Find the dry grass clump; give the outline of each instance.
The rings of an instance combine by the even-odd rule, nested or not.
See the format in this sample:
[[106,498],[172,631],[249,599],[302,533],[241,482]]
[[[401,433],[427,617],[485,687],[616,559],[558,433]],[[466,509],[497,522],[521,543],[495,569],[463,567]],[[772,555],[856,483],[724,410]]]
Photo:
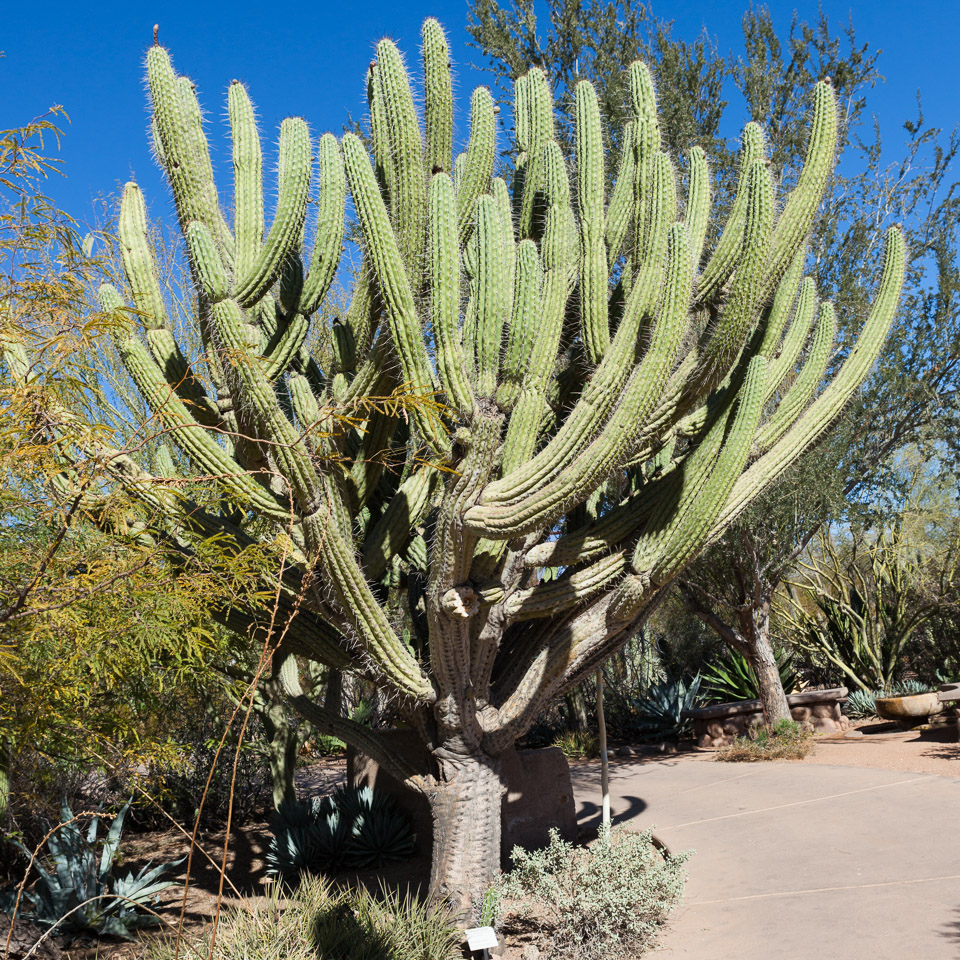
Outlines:
[[[294,891],[274,883],[266,897],[251,901],[242,908],[226,911],[221,919],[211,956],[209,932],[198,942],[181,945],[180,956],[188,960],[213,956],[211,960],[452,960],[460,955],[461,932],[443,908],[421,904],[415,897],[383,890],[378,898],[364,888],[338,889],[328,880],[305,874]],[[145,955],[145,960],[174,960],[173,938],[152,944]]]
[[779,760],[802,760],[814,749],[811,735],[802,732],[797,724],[791,720],[779,720],[771,727],[760,727],[753,738],[738,738],[731,744],[719,750],[715,759],[724,762],[755,762]]

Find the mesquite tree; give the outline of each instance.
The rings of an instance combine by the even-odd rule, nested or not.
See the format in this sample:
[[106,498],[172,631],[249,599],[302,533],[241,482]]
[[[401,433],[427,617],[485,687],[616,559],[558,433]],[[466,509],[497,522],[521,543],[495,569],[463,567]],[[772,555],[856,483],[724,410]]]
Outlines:
[[[815,398],[834,338],[834,308],[824,301],[807,336],[816,290],[802,275],[805,245],[833,160],[838,116],[829,78],[816,85],[805,167],[790,195],[779,199],[766,161],[763,130],[753,122],[745,130],[736,199],[716,246],[705,251],[712,178],[704,151],[692,148],[685,190],[661,143],[652,78],[643,62],[628,66],[631,112],[614,187],[607,189],[603,128],[593,85],[576,87],[575,170],[569,170],[554,136],[554,110],[548,78],[536,68],[516,81],[517,154],[510,179],[495,177],[496,108],[486,88],[473,93],[469,143],[455,159],[449,50],[439,24],[429,19],[423,27],[423,123],[395,44],[381,40],[367,77],[372,155],[358,135],[312,137],[302,118],[280,126],[277,212],[266,230],[261,145],[247,91],[234,81],[228,96],[235,180],[232,217],[218,199],[196,93],[159,45],[146,55],[156,152],[170,182],[195,288],[196,351],[178,343],[148,237],[143,197],[134,183],[124,189],[119,231],[128,290],[102,287],[101,302],[115,317],[119,352],[162,433],[192,472],[175,470],[168,454],[149,470],[142,457],[98,446],[99,483],[80,486],[69,468],[56,483],[102,523],[99,499],[113,482],[144,504],[146,521],[110,522],[119,535],[149,539],[185,556],[214,537],[224,550],[273,545],[276,595],[263,611],[227,599],[216,614],[233,629],[281,638],[275,667],[293,705],[317,727],[356,745],[428,797],[434,816],[433,891],[466,906],[476,901],[500,868],[500,759],[554,698],[575,686],[637,631],[677,575],[822,434],[866,376],[890,326],[902,281],[905,251],[899,230],[889,230],[875,305],[845,363]],[[378,733],[338,715],[302,692],[297,657],[312,659],[376,683],[427,748],[425,765],[397,755]],[[340,260],[349,187],[364,252],[348,307],[339,318],[323,307]],[[6,356],[14,378],[34,375],[18,343],[8,338]],[[303,244],[315,164],[316,227],[311,252]],[[214,487],[225,501],[187,499],[182,481]]]

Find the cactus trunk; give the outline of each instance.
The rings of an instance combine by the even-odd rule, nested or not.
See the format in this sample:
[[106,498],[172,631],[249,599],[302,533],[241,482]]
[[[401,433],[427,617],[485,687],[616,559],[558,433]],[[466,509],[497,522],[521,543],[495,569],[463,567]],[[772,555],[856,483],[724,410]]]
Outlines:
[[[87,518],[183,563],[224,550],[220,569],[253,554],[260,579],[240,598],[232,581],[211,612],[230,628],[274,649],[286,700],[318,730],[344,738],[432,799],[437,828],[433,891],[476,905],[499,865],[498,759],[551,703],[585,679],[638,629],[680,574],[821,436],[868,374],[894,317],[906,255],[899,229],[889,230],[874,307],[847,358],[824,384],[833,344],[833,309],[823,306],[811,347],[806,347],[817,291],[803,275],[805,247],[835,152],[838,108],[828,79],[816,84],[808,156],[791,195],[777,198],[758,125],[746,130],[737,196],[724,229],[709,229],[711,175],[702,149],[691,149],[687,190],[661,143],[652,74],[641,62],[627,67],[631,92],[618,182],[606,191],[603,130],[592,86],[578,84],[574,156],[566,158],[557,140],[549,79],[537,68],[516,81],[514,174],[495,179],[495,159],[506,154],[489,90],[474,93],[468,143],[454,158],[449,51],[439,23],[424,24],[425,132],[402,56],[383,39],[367,76],[371,152],[357,135],[313,137],[302,118],[282,123],[276,165],[265,163],[253,108],[239,83],[228,93],[236,190],[230,218],[221,210],[196,93],[158,45],[146,57],[157,156],[167,172],[189,259],[192,294],[169,303],[150,244],[140,189],[127,185],[120,216],[126,287],[100,290],[124,362],[149,411],[144,423],[131,424],[135,455],[99,444],[89,451],[103,475],[78,493],[65,442],[59,496],[82,499]],[[420,768],[393,754],[377,734],[300,686],[309,660],[375,685],[396,722],[421,733],[430,760]],[[342,250],[349,189],[363,251],[349,306],[328,298]],[[26,381],[32,369],[19,343],[1,344],[11,374]],[[278,170],[274,221],[264,221],[265,170]],[[124,489],[132,515],[117,523],[110,485]],[[150,462],[174,464],[168,444],[177,447],[176,483]],[[186,322],[194,326],[193,351],[173,336]]]
[[469,921],[488,889],[495,884],[500,872],[501,850],[501,803],[504,790],[500,775],[500,762],[495,758],[477,751],[440,759],[437,782],[428,795],[433,819],[433,853],[430,891],[432,897],[446,900]]

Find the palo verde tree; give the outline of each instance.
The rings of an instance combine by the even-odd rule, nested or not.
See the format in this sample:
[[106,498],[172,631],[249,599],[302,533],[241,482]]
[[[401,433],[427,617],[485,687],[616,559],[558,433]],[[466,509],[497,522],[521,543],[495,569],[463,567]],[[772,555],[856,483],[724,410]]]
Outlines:
[[[312,137],[303,119],[286,119],[280,129],[278,203],[270,229],[264,223],[263,155],[249,97],[239,82],[228,89],[235,181],[232,219],[218,199],[194,87],[157,44],[146,55],[156,151],[170,182],[193,276],[200,355],[190,356],[177,341],[146,234],[143,197],[135,183],[125,189],[119,224],[127,290],[105,285],[100,299],[115,318],[120,353],[166,440],[178,447],[194,474],[180,477],[103,445],[85,455],[99,470],[89,482],[67,465],[57,481],[93,516],[105,488],[115,483],[144,504],[144,517],[125,529],[185,554],[213,538],[242,552],[250,544],[272,544],[277,554],[271,619],[225,602],[217,613],[235,629],[278,633],[277,672],[294,706],[318,728],[358,746],[428,798],[435,818],[432,890],[465,908],[476,905],[500,866],[501,758],[552,699],[578,683],[634,634],[684,567],[819,437],[867,375],[888,332],[902,284],[905,250],[900,231],[890,229],[873,309],[845,362],[819,396],[777,392],[787,371],[777,352],[796,312],[803,252],[834,157],[838,108],[828,79],[815,86],[805,167],[790,195],[777,198],[758,123],[746,128],[736,198],[717,243],[706,249],[712,178],[705,153],[693,148],[685,188],[662,144],[651,73],[641,61],[627,66],[631,104],[628,145],[611,191],[607,186],[604,132],[593,85],[576,86],[575,169],[571,176],[555,137],[554,107],[547,75],[534,68],[515,84],[519,149],[509,181],[493,175],[497,150],[494,100],[484,87],[473,94],[468,147],[455,159],[449,51],[440,25],[429,19],[423,27],[423,125],[399,51],[381,40],[367,78],[372,156],[357,135]],[[295,654],[365,677],[388,694],[398,716],[424,740],[423,763],[397,755],[380,734],[338,715],[301,691]],[[364,256],[347,311],[309,337],[340,260],[347,188],[357,212]],[[33,369],[12,330],[4,347],[10,377],[29,384]],[[808,363],[816,366],[833,333],[834,308],[823,302]],[[314,161],[317,167],[315,240],[307,253],[304,241]],[[224,501],[188,499],[187,483],[221,490]],[[404,595],[409,618],[386,614]]]

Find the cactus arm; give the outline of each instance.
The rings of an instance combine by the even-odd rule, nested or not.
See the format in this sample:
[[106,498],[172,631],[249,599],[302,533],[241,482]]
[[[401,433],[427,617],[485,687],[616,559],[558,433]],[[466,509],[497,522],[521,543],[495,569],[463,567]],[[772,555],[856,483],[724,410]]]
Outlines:
[[423,161],[423,145],[411,88],[400,52],[392,41],[384,39],[378,43],[376,76],[384,117],[384,124],[393,170],[393,178],[390,188],[391,207],[390,212],[399,250],[411,278],[419,278],[426,226],[426,189]]
[[757,161],[765,161],[765,141],[762,128],[757,123],[750,123],[744,128],[738,185],[731,211],[720,238],[699,279],[697,289],[697,297],[700,302],[713,300],[730,279],[744,255],[743,233],[749,199],[749,172],[756,167]]
[[513,593],[504,605],[510,619],[517,621],[552,616],[586,602],[611,586],[628,566],[624,551],[620,550],[603,557],[592,564],[561,578],[539,584],[531,588]]
[[552,95],[546,76],[538,67],[528,71],[523,87],[518,83],[518,103],[522,88],[524,103],[522,127],[518,124],[518,135],[522,134],[521,149],[526,155],[523,171],[523,186],[519,216],[519,234],[520,238],[533,237],[537,226],[534,222],[534,201],[536,193],[543,188],[543,147],[555,138],[555,132]]
[[828,301],[821,304],[816,330],[809,355],[796,379],[779,404],[774,414],[761,430],[756,438],[754,453],[758,455],[768,450],[787,430],[814,395],[825,373],[834,343],[836,328],[835,312],[832,304]]
[[[348,487],[351,493],[351,500],[356,510],[363,508],[368,502],[376,489],[390,455],[392,442],[400,421],[398,413],[385,407],[379,407],[372,410],[361,435],[361,440],[348,473]],[[392,378],[389,382],[388,392],[397,386]]]
[[502,368],[501,382],[496,399],[503,409],[512,410],[525,379],[531,356],[534,350],[543,281],[543,269],[535,243],[527,238],[516,245],[516,260],[514,274],[513,310]]
[[634,535],[648,519],[653,508],[650,491],[646,488],[611,510],[602,517],[572,532],[553,540],[537,544],[526,553],[523,564],[528,567],[564,567],[593,560]]
[[411,534],[429,510],[437,476],[436,471],[429,467],[423,467],[413,473],[402,482],[398,490],[365,539],[362,558],[365,571],[371,579],[376,580],[383,576],[392,557],[401,553],[411,538]]
[[205,473],[216,478],[234,496],[249,503],[256,512],[265,517],[282,522],[289,518],[289,511],[249,476],[232,457],[214,442],[207,430],[198,423],[184,404],[169,387],[160,369],[139,340],[131,336],[118,341],[118,350],[126,368],[149,406],[171,434],[173,440],[186,456]]
[[495,394],[499,370],[506,301],[505,284],[507,273],[503,260],[504,246],[502,242],[499,209],[493,196],[485,195],[478,198],[476,231],[478,259],[476,305],[477,315],[476,355],[477,359],[477,392],[479,396],[491,397]]
[[[631,277],[640,272],[657,246],[658,238],[662,238],[658,221],[658,204],[663,204],[662,195],[665,184],[657,188],[654,183],[656,158],[660,155],[661,140],[657,116],[654,83],[648,66],[640,61],[634,61],[629,71],[634,120],[636,158],[634,170],[633,211],[633,249],[630,263]],[[675,188],[671,173],[669,188],[675,194]],[[672,211],[667,217],[666,223],[671,223],[674,218]]]
[[779,388],[785,378],[794,368],[808,337],[816,315],[816,290],[814,282],[811,278],[804,278],[800,285],[793,319],[778,355],[771,362],[767,388],[769,400]]
[[[529,355],[519,397],[510,420],[504,444],[502,472],[508,474],[526,462],[536,444],[543,405],[562,330],[564,312],[571,288],[575,258],[575,235],[569,220],[569,186],[561,152],[554,140],[543,146],[541,163],[548,207],[541,246],[544,273],[539,308],[533,313],[526,311],[513,319],[523,325],[510,335],[530,342]],[[536,283],[536,266],[531,262],[532,275],[526,278]],[[519,350],[521,358],[526,351],[521,345]]]
[[[434,392],[432,370],[427,355],[409,281],[403,267],[401,255],[365,150],[360,140],[355,135],[346,134],[342,142],[345,164],[367,248],[372,259],[379,286],[385,300],[393,339],[405,382],[413,393],[426,397]],[[442,426],[429,408],[419,404],[414,407],[413,416],[424,438],[441,457],[445,454],[447,443]]]
[[180,223],[184,226],[194,220],[202,221],[223,245],[225,257],[232,256],[232,238],[220,212],[207,142],[202,129],[202,116],[190,81],[184,77],[176,77],[168,52],[162,47],[155,45],[147,52],[147,80],[154,111],[157,153],[170,182]]
[[905,267],[905,246],[902,234],[897,226],[887,230],[882,272],[879,287],[872,310],[855,346],[828,387],[803,413],[780,440],[766,453],[750,466],[736,482],[726,503],[713,525],[705,545],[715,542],[743,510],[773,482],[827,430],[868,374],[880,351],[893,320],[902,287]]
[[202,222],[195,221],[187,225],[184,235],[194,272],[205,299],[211,304],[219,303],[229,296],[229,280],[221,258],[209,231]]
[[691,149],[689,160],[689,182],[685,215],[684,219],[691,250],[691,262],[695,272],[699,269],[709,218],[711,203],[709,165],[702,147],[696,146]]
[[493,98],[487,88],[479,87],[474,91],[471,101],[470,137],[463,161],[462,172],[456,185],[459,244],[464,245],[473,225],[477,198],[488,191],[493,173],[496,145],[496,124]]
[[503,246],[504,274],[503,284],[504,292],[504,315],[509,318],[512,314],[515,277],[516,255],[516,245],[512,206],[509,190],[504,179],[499,177],[493,179],[491,191],[497,206],[500,224],[501,242]]
[[157,278],[155,261],[148,238],[145,207],[142,193],[136,184],[131,182],[124,189],[118,226],[122,264],[137,314],[146,330],[146,339],[151,352],[163,371],[167,381],[192,408],[197,419],[206,426],[220,426],[221,419],[216,407],[207,396],[201,383],[195,378],[170,329],[165,305]]
[[621,158],[616,180],[606,214],[605,233],[605,240],[607,248],[607,263],[608,271],[612,271],[620,255],[632,217],[635,153],[634,119],[626,123],[623,133]]
[[668,581],[695,556],[746,462],[763,407],[766,359],[754,356],[750,363],[743,386],[736,398],[736,414],[719,417],[701,445],[683,468],[683,483],[676,503],[667,517],[653,515],[649,525],[657,527],[650,535],[642,535],[633,555],[632,565],[634,573],[656,588]]
[[422,26],[422,53],[424,69],[424,107],[426,134],[426,167],[429,174],[452,173],[453,101],[449,48],[443,29],[436,19],[427,17]]
[[[623,315],[610,347],[584,388],[580,398],[560,429],[543,450],[531,459],[527,459],[537,438],[529,436],[527,425],[513,427],[518,413],[511,418],[505,452],[503,478],[491,484],[483,497],[483,506],[516,502],[533,493],[549,478],[555,477],[580,455],[584,445],[589,442],[601,427],[615,404],[633,366],[637,350],[637,335],[643,318],[659,290],[659,276],[662,271],[658,258],[651,258],[644,281],[634,284],[625,306]],[[674,185],[668,181],[666,164],[658,163],[654,167],[654,202],[651,208],[664,218],[671,207],[669,200]],[[552,342],[541,332],[535,346],[536,350],[549,351]],[[532,371],[539,372],[549,360],[540,361],[535,355],[529,364]],[[516,434],[522,453],[516,456],[511,449],[511,434]],[[658,230],[665,242],[668,230],[666,221],[662,218]],[[675,241],[673,256],[681,255]],[[681,308],[671,299],[675,309]],[[545,277],[545,305],[547,297]]]
[[[505,485],[494,481],[485,488],[479,504],[471,508],[463,518],[467,526],[497,539],[508,539],[533,530],[554,518],[563,508],[583,499],[614,466],[637,434],[673,366],[685,332],[692,279],[689,261],[689,249],[682,225],[676,224],[668,231],[666,279],[648,349],[630,376],[619,402],[604,428],[585,450],[581,447],[554,479],[536,484],[528,495],[514,498],[501,493]],[[590,382],[602,371],[613,351],[613,346]],[[563,435],[563,427],[556,438]]]
[[244,85],[236,80],[231,83],[228,94],[228,111],[232,133],[235,194],[234,228],[236,247],[236,271],[239,276],[246,276],[253,268],[261,248],[264,230],[262,171],[262,150],[253,107]]
[[287,118],[281,125],[280,142],[279,195],[276,213],[265,242],[252,267],[238,281],[233,297],[240,306],[249,306],[259,301],[280,275],[286,260],[298,252],[301,247],[311,173],[311,152],[309,131],[305,122],[299,118]]
[[328,133],[320,138],[317,155],[320,183],[317,204],[318,214],[316,234],[309,270],[305,279],[298,307],[299,312],[306,315],[314,314],[326,296],[340,260],[343,239],[346,184],[344,168],[336,138]]
[[610,340],[607,311],[608,279],[607,254],[605,241],[603,136],[596,92],[591,82],[583,81],[576,86],[576,140],[579,218],[580,222],[581,320],[583,341],[588,363],[596,366],[608,348]]
[[771,295],[791,262],[808,237],[834,165],[838,133],[838,120],[836,99],[829,77],[816,84],[814,95],[814,107],[807,153],[797,184],[786,201],[775,230],[761,296],[762,300]]
[[439,173],[431,179],[429,194],[429,239],[430,267],[428,277],[431,300],[433,326],[437,343],[436,362],[439,379],[450,404],[461,417],[466,417],[473,408],[475,391],[466,375],[466,364],[459,327],[460,273],[454,184],[448,174]]
[[745,177],[746,206],[743,230],[743,255],[733,280],[729,299],[716,325],[707,332],[707,341],[697,359],[697,365],[683,391],[689,397],[702,397],[716,387],[731,371],[755,323],[764,267],[769,250],[772,227],[774,202],[772,183],[764,160],[757,159],[751,162]]

